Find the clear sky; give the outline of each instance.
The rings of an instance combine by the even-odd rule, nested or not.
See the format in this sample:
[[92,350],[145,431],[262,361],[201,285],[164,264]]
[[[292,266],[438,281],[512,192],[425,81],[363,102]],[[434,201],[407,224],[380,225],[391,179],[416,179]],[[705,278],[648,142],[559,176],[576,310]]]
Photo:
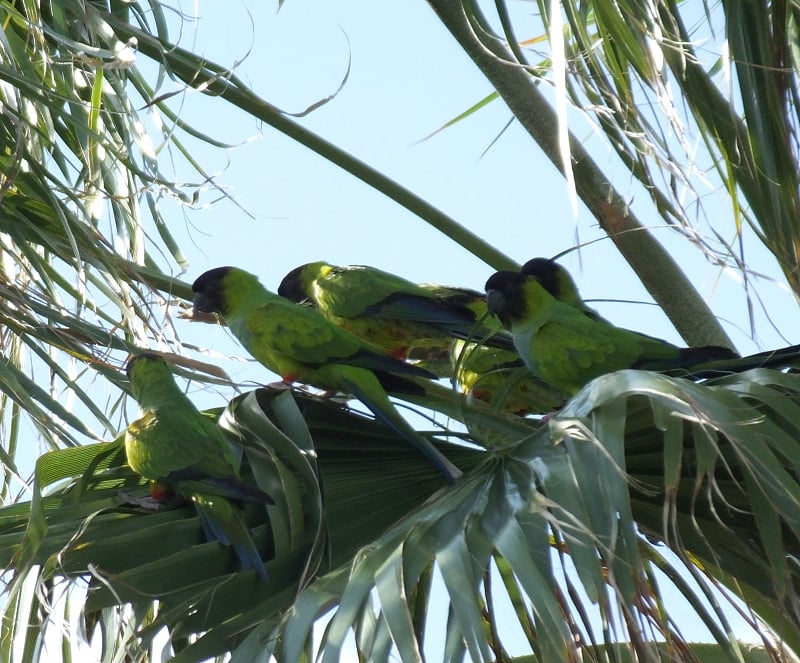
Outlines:
[[[513,124],[498,138],[511,115],[501,102],[493,103],[470,118],[428,140],[421,139],[492,91],[425,3],[372,3],[289,0],[278,14],[270,3],[202,3],[197,24],[185,23],[181,42],[221,64],[239,63],[235,71],[264,98],[287,112],[299,112],[336,91],[349,68],[349,77],[339,95],[300,122],[405,185],[516,260],[559,253],[577,242],[603,237],[594,220],[581,205],[575,218],[563,179],[519,125]],[[373,264],[415,280],[449,283],[480,288],[493,270],[417,217],[303,147],[215,99],[189,93],[180,116],[215,137],[238,145],[230,151],[196,149],[207,169],[242,207],[218,199],[216,191],[202,191],[199,203],[207,208],[185,212],[193,240],[181,243],[192,264],[184,277],[189,280],[211,266],[233,263],[256,272],[272,290],[289,269],[309,260],[324,259],[336,264]],[[598,139],[590,138],[598,164],[614,169],[616,188],[631,199],[634,211],[679,258],[717,314],[731,323],[725,326],[741,351],[746,352],[783,343],[761,316],[756,327],[758,344],[750,339],[745,296],[735,276],[712,267],[677,232],[664,228],[645,196],[615,164],[613,155]],[[607,239],[561,260],[572,270],[585,298],[652,301]],[[661,311],[645,304],[615,303],[596,306],[618,324],[680,341]],[[798,320],[793,298],[775,285],[763,284],[758,294],[780,303],[769,308],[782,314],[774,320],[785,335]],[[727,238],[733,237],[731,212],[724,195],[708,192],[704,205],[720,217],[715,226]],[[778,273],[751,233],[746,233],[746,254],[752,265],[771,275]],[[538,34],[538,24],[530,18],[530,35]],[[169,217],[177,227],[184,209]],[[590,139],[584,124],[576,134]]]
[[[583,206],[574,216],[564,180],[523,130],[514,123],[500,136],[511,115],[501,102],[495,102],[472,117],[426,141],[418,141],[490,93],[492,89],[423,1],[401,3],[310,0],[288,0],[279,13],[273,3],[248,2],[183,4],[186,15],[199,14],[199,22],[184,21],[181,43],[220,64],[237,65],[236,74],[268,101],[288,112],[298,112],[336,91],[350,67],[348,80],[334,100],[302,119],[301,123],[412,189],[520,263],[534,256],[552,256],[576,244],[603,236]],[[214,137],[237,145],[227,152],[189,143],[193,152],[239,205],[223,200],[213,190],[200,192],[200,209],[185,210],[166,201],[163,207],[191,264],[183,278],[190,281],[207,269],[230,263],[254,272],[274,291],[287,270],[318,258],[337,264],[372,264],[416,281],[437,282],[479,288],[494,270],[404,209],[301,146],[215,99],[189,92],[182,101],[181,118]],[[759,289],[787,341],[780,338],[756,303],[756,340],[751,339],[745,295],[735,275],[718,271],[673,230],[654,229],[686,269],[743,353],[800,340],[790,334],[799,321],[794,297],[776,284],[762,283]],[[573,273],[585,299],[623,300],[594,306],[617,324],[679,343],[680,339],[609,241],[601,241],[561,260]],[[583,126],[577,135],[588,140],[600,165],[620,174],[615,182],[644,223],[663,225],[645,196],[615,164],[613,154]],[[220,328],[177,322],[183,340],[205,348],[247,356]],[[731,209],[724,196],[709,190],[706,211],[713,209],[724,237],[732,238]],[[750,232],[745,243],[749,264],[768,275],[779,273]],[[260,366],[226,362],[213,355],[235,379],[270,381]],[[539,25],[531,16],[527,34],[523,23],[517,31],[522,38],[539,35]],[[162,93],[176,88],[168,83]]]

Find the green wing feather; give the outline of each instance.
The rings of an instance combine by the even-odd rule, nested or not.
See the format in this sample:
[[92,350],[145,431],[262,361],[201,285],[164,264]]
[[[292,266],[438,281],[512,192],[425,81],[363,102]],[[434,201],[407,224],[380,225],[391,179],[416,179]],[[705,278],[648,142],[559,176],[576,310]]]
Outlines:
[[330,322],[316,310],[293,303],[270,292],[260,284],[255,276],[237,268],[226,267],[211,270],[198,277],[193,286],[195,307],[202,312],[222,314],[232,333],[254,358],[286,380],[299,381],[322,388],[353,394],[361,400],[378,418],[401,434],[435,465],[451,483],[462,473],[424,437],[415,431],[398,413],[381,384],[379,375],[436,378],[432,374],[387,355],[377,348]]
[[[198,474],[205,474],[213,477],[236,476],[234,456],[228,442],[215,423],[195,410],[182,411],[186,404],[167,397],[164,401],[165,407],[147,412],[128,427],[128,459],[133,469],[146,478],[153,479],[164,478],[175,471],[191,470]],[[163,439],[169,440],[168,444],[158,442]]]
[[445,286],[417,284],[396,275],[368,266],[333,266],[323,262],[314,262],[296,268],[285,276],[278,290],[279,294],[293,301],[310,303],[330,321],[395,356],[408,357],[413,348],[438,348],[442,356],[446,356],[450,341],[454,336],[460,338],[490,336],[488,343],[513,350],[513,342],[505,335],[496,333],[501,329],[496,321],[479,324],[479,319],[486,311],[483,295],[475,291]]
[[[459,289],[418,284],[388,272],[373,267],[361,265],[333,266],[323,262],[313,262],[292,270],[284,279],[277,293],[297,302],[305,298],[327,315],[343,318],[369,317],[422,323],[427,322],[438,324],[475,322],[474,315],[459,302],[447,301],[443,294],[454,295]],[[481,294],[473,291],[471,296],[480,298]],[[461,294],[469,292],[462,289]]]
[[[554,387],[568,393],[574,393],[593,378],[612,371],[635,366],[645,357],[654,362],[663,362],[665,366],[679,357],[679,349],[669,343],[637,334],[589,317],[577,309],[556,300],[551,299],[542,304],[526,323],[519,325],[520,339],[528,339],[525,348],[528,366],[532,372]],[[526,334],[528,326],[532,327],[530,335]]]
[[329,383],[326,378],[330,364],[338,364],[419,377],[433,378],[437,377],[422,369],[389,356],[378,347],[370,344],[325,319],[317,311],[297,305],[267,292],[265,302],[241,315],[237,314],[225,316],[232,333],[253,356],[282,377],[292,376],[297,380],[328,389],[337,389],[339,385]]
[[425,298],[427,293],[413,283],[390,273],[378,269],[365,266],[346,266],[340,267],[330,266],[329,270],[315,279],[313,286],[313,299],[319,308],[338,317],[354,318],[363,316],[413,319],[411,311],[398,303],[391,309],[392,299],[398,296]]

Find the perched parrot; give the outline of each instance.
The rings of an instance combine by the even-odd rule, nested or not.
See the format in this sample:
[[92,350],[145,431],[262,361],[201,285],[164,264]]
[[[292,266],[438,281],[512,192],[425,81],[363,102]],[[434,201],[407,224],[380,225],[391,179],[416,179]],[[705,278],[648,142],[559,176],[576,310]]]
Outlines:
[[274,503],[271,497],[257,488],[240,481],[237,462],[230,444],[216,423],[200,413],[175,382],[172,373],[163,358],[156,354],[144,353],[131,358],[126,368],[132,393],[141,408],[142,416],[130,424],[125,433],[125,448],[129,466],[138,474],[151,481],[151,497],[159,502],[172,491],[194,503],[207,538],[232,547],[244,569],[253,568],[262,580],[268,579],[266,571],[237,501],[257,502],[265,505]]
[[451,338],[475,339],[513,351],[513,340],[503,331],[499,322],[491,316],[485,316],[487,311],[483,294],[469,289],[416,283],[373,267],[365,266],[335,266],[319,261],[305,264],[290,271],[283,279],[278,289],[278,294],[295,302],[304,302],[318,309],[329,321],[378,346],[399,359],[423,357],[437,349],[446,360]]
[[325,389],[352,394],[368,407],[377,418],[407,439],[452,483],[462,475],[461,471],[434,447],[428,439],[413,429],[397,411],[388,396],[387,391],[397,391],[405,382],[411,389],[422,390],[414,382],[404,377],[436,379],[434,374],[390,356],[377,346],[367,342],[332,323],[312,308],[301,306],[264,288],[254,275],[234,267],[221,267],[204,272],[193,284],[194,309],[202,313],[216,313],[220,315],[233,334],[253,357],[288,383],[301,382]]
[[503,410],[520,416],[533,413],[546,413],[558,408],[566,402],[567,395],[548,385],[533,375],[526,367],[516,350],[511,351],[462,340],[454,339],[451,345],[451,359],[456,379],[460,389],[468,398],[499,406]]
[[546,383],[570,395],[575,393],[592,379],[606,373],[627,368],[653,370],[697,379],[760,367],[785,366],[800,361],[800,345],[742,358],[728,348],[713,346],[681,348],[662,340],[617,327],[602,319],[596,319],[572,305],[559,300],[550,293],[536,274],[527,275],[520,272],[500,271],[491,276],[486,283],[487,305],[513,335],[516,347],[529,369]]
[[[456,379],[462,392],[473,398],[489,403],[495,402],[495,397],[500,396],[504,410],[522,415],[530,413],[544,413],[560,407],[567,399],[567,395],[531,374],[516,350],[510,351],[459,340],[454,340],[451,346],[451,359]],[[538,257],[527,261],[520,270],[523,274],[535,277],[553,297],[581,311],[590,317],[599,320],[604,319],[583,301],[569,272],[553,259]]]

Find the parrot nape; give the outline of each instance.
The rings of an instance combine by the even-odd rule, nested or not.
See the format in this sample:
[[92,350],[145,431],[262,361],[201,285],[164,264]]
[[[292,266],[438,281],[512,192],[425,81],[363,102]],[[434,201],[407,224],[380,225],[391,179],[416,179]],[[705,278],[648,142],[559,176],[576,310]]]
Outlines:
[[208,540],[215,540],[233,549],[244,569],[253,568],[262,580],[268,579],[263,562],[245,521],[243,512],[236,502],[252,502],[270,505],[275,503],[268,494],[239,480],[237,460],[229,442],[215,421],[201,414],[176,383],[172,373],[164,359],[155,353],[142,353],[130,359],[126,368],[132,393],[141,408],[141,417],[129,425],[125,433],[124,442],[128,464],[134,472],[151,481],[151,497],[157,501],[164,499],[170,491],[193,502]]
[[418,392],[423,390],[405,376],[436,380],[436,375],[391,356],[378,347],[339,327],[325,318],[315,309],[297,304],[266,289],[253,274],[234,267],[220,267],[204,273],[193,282],[194,308],[200,312],[219,314],[237,339],[254,358],[289,384],[299,382],[355,396],[380,420],[405,438],[440,471],[450,484],[463,473],[433,445],[430,440],[413,429],[397,411],[386,392],[399,390],[405,384]]
[[278,294],[297,303],[306,303],[316,308],[325,318],[398,358],[407,359],[414,349],[437,349],[446,359],[451,338],[474,339],[513,351],[513,341],[502,329],[498,321],[487,315],[484,294],[469,289],[416,283],[377,268],[362,265],[334,266],[321,261],[302,265],[290,271],[283,279],[278,289]]
[[548,384],[569,394],[574,394],[592,379],[608,372],[629,368],[658,371],[677,376],[699,379],[761,367],[767,368],[785,366],[800,361],[800,346],[793,346],[772,352],[766,352],[742,358],[728,348],[713,346],[681,348],[665,341],[616,326],[602,319],[596,319],[577,308],[554,297],[543,285],[537,276],[508,271],[501,271],[491,275],[486,284],[488,307],[512,334],[518,351],[530,370]]
[[576,285],[570,273],[561,265],[554,260],[549,258],[537,257],[528,261],[522,266],[520,273],[526,276],[530,276],[538,280],[545,289],[556,299],[581,311],[586,315],[597,320],[604,320],[604,318],[586,304],[580,295]]

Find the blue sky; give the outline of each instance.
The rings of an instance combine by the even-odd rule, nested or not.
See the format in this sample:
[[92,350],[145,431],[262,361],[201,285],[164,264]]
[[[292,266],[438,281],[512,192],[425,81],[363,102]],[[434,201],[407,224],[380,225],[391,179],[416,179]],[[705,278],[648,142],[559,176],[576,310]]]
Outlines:
[[[421,139],[489,93],[491,88],[424,3],[370,3],[291,0],[280,10],[257,2],[201,5],[196,26],[186,22],[182,42],[221,64],[239,63],[235,72],[265,99],[288,112],[298,112],[336,91],[350,66],[349,77],[338,96],[300,122],[419,194],[520,263],[536,255],[553,255],[581,242],[603,237],[582,205],[574,216],[564,181],[520,126],[514,124],[483,154],[511,117],[500,101],[425,142]],[[272,290],[289,269],[306,261],[324,259],[336,264],[374,264],[417,281],[435,281],[480,288],[493,270],[420,219],[305,148],[215,99],[188,93],[180,115],[215,137],[238,145],[228,152],[198,148],[205,167],[251,216],[226,200],[210,204],[218,195],[211,191],[200,194],[205,209],[185,212],[192,238],[181,243],[192,264],[184,276],[189,281],[210,266],[233,263],[256,272]],[[717,314],[731,322],[726,327],[741,351],[746,352],[783,343],[761,317],[756,328],[758,343],[749,338],[745,296],[735,277],[709,265],[687,241],[663,226],[644,193],[635,187],[600,140],[590,138],[597,162],[618,173],[614,185],[631,200],[635,212],[687,267],[695,283]],[[652,301],[607,239],[564,259],[587,299]],[[597,304],[614,322],[680,342],[670,324],[656,307],[641,304]],[[793,298],[772,283],[758,289],[781,314],[776,321],[785,334],[797,321]],[[723,236],[732,237],[731,211],[723,194],[709,192],[704,205],[718,213]],[[749,232],[745,244],[748,258],[759,270],[777,276],[774,265]],[[576,128],[578,136],[591,138],[585,124]],[[530,18],[530,34],[538,34],[538,25]],[[176,210],[174,225],[184,210]]]
[[[349,68],[349,77],[341,92],[329,103],[301,120],[303,124],[418,193],[517,261],[557,254],[576,243],[603,237],[582,205],[575,217],[564,180],[520,127],[513,123],[485,153],[511,117],[500,101],[425,142],[420,140],[488,94],[492,89],[424,3],[326,2],[322,0],[289,0],[279,13],[273,3],[250,2],[200,4],[198,23],[184,22],[181,43],[218,63],[228,64],[264,98],[285,111],[298,112],[336,91]],[[414,280],[481,288],[492,269],[418,218],[303,147],[215,99],[188,92],[180,117],[214,137],[237,145],[227,152],[193,145],[193,152],[237,202],[237,206],[210,190],[200,193],[200,209],[182,209],[167,202],[163,206],[191,263],[183,278],[190,281],[208,268],[231,263],[254,272],[274,291],[285,272],[302,263],[323,258],[334,264],[372,264]],[[612,153],[582,125],[577,134],[587,139],[599,164],[618,174],[615,185],[679,260],[725,325],[742,353],[785,344],[757,307],[757,339],[749,338],[746,298],[737,278],[710,265],[678,234],[665,228],[645,196],[616,165]],[[572,271],[585,298],[621,300],[616,303],[596,303],[596,307],[615,323],[680,343],[679,337],[608,240],[600,241],[561,261]],[[218,352],[246,356],[221,328],[177,322],[182,339],[215,352],[204,357],[221,363],[236,380],[270,381],[260,366],[223,360]],[[765,282],[759,288],[784,335],[797,328],[797,306],[791,294],[776,284]],[[771,276],[779,274],[768,255],[749,232],[745,244],[750,265]],[[716,212],[724,236],[732,236],[731,210],[724,195],[710,190],[704,204]],[[219,394],[193,393],[199,403],[218,404]],[[523,26],[518,34],[533,37],[540,28],[531,16],[527,35]],[[183,11],[192,15],[196,10],[187,3]]]

